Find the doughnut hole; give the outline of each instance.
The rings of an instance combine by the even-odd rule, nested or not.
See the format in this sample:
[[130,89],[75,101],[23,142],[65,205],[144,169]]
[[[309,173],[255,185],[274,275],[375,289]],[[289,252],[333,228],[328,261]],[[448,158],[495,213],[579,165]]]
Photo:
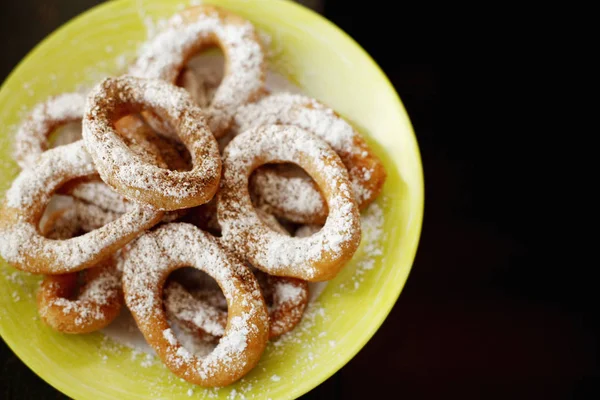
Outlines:
[[160,135],[144,120],[140,114],[132,114],[119,119],[115,124],[116,130],[130,150],[147,162],[155,165],[163,169],[169,169],[175,171],[190,171],[192,168],[192,163],[191,156],[185,145],[173,138],[164,137]]
[[225,72],[225,59],[223,51],[218,46],[214,46],[192,56],[180,73],[177,79],[176,84],[181,87],[185,88],[192,96],[198,105],[202,108],[208,107],[211,103],[217,89],[221,83]]
[[210,291],[218,291],[219,297],[223,300],[218,302],[219,305],[226,308],[225,298],[215,279],[206,273],[195,268],[191,267],[182,267],[172,272],[167,279],[167,284],[172,281],[176,281],[190,291],[196,292],[201,290]]
[[[102,227],[118,218],[121,214],[114,211],[110,211],[112,206],[105,208],[61,193],[68,193],[70,189],[82,183],[94,181],[88,177],[70,180],[66,182],[58,188],[45,208],[38,224],[38,231],[46,238],[57,240],[62,240],[77,237]],[[114,192],[114,199],[119,199],[122,197],[108,187],[105,190]]]
[[[220,85],[225,73],[225,59],[224,54],[220,47],[216,46],[212,46],[193,55],[178,74],[175,84],[180,87],[184,88],[191,96],[197,105],[206,110],[210,105],[218,88]],[[151,110],[144,110],[144,114],[150,118],[146,120],[160,132],[168,132],[174,129],[167,123]],[[179,139],[175,136],[162,134],[161,138],[170,138],[173,142],[177,143]],[[231,135],[225,135],[219,142],[223,148],[230,139],[226,139]]]
[[321,225],[327,217],[328,213],[327,203],[314,180],[300,167],[291,163],[266,164],[256,169],[251,175],[249,181],[249,189],[253,206],[275,216],[280,224],[292,235],[306,223],[314,226],[311,230],[311,234],[317,232],[314,227]]
[[52,148],[72,143],[82,138],[81,132],[82,128],[81,120],[76,122],[69,122],[64,125],[57,128],[49,135],[48,140],[51,148]]
[[[206,274],[195,269],[186,267],[172,272],[167,279],[163,293],[163,304],[168,318],[168,322],[175,335],[181,342],[190,343],[191,348],[198,349],[200,354],[208,353],[213,348],[209,345],[218,343],[225,330],[228,309],[225,297],[215,280]],[[302,317],[306,303],[308,294],[306,284],[301,281],[285,278],[273,277],[247,264],[248,268],[252,271],[259,285],[270,315],[271,321],[270,337],[274,338],[294,328]]]
[[226,300],[222,290],[214,279],[204,272],[191,267],[183,267],[172,272],[166,280],[163,291],[163,303],[170,326],[178,340],[188,349],[198,356],[204,356],[210,353],[218,343],[225,330],[228,309]]

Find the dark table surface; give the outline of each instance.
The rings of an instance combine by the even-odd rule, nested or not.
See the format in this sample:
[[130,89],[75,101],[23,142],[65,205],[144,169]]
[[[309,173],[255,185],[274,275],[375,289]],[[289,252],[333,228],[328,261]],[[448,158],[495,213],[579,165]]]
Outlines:
[[[546,182],[516,166],[525,164],[536,147],[530,146],[527,135],[532,133],[490,117],[489,108],[498,106],[498,102],[489,100],[497,94],[519,97],[510,93],[516,86],[507,74],[514,66],[479,60],[466,60],[454,53],[446,57],[452,64],[408,64],[413,54],[436,56],[456,48],[450,45],[442,50],[428,12],[398,14],[341,0],[326,0],[320,11],[356,39],[376,60],[393,82],[411,117],[422,152],[426,187],[425,221],[419,250],[407,284],[386,322],[359,354],[330,379],[306,395],[306,399],[420,398],[507,399],[547,399],[598,398],[598,315],[594,307],[598,299],[589,266],[560,258],[556,236],[550,230],[540,233],[539,223],[559,216],[542,213],[539,198],[532,195]],[[0,79],[4,79],[17,63],[40,40],[70,18],[100,2],[93,0],[18,0],[0,4],[0,34],[3,49],[0,64]],[[8,399],[52,399],[65,397],[37,377],[0,340],[0,397]],[[402,24],[417,28],[412,35],[400,33]],[[414,16],[424,25],[409,24]]]

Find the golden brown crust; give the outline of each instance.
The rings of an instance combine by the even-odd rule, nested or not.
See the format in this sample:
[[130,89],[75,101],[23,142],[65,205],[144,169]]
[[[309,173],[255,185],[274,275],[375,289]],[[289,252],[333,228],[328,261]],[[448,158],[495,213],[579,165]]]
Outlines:
[[[221,171],[221,163],[217,143],[206,124],[204,114],[193,102],[186,91],[162,81],[123,76],[118,78],[108,78],[104,80],[93,89],[89,97],[83,123],[83,138],[102,179],[120,193],[127,197],[164,210],[174,210],[196,206],[208,202],[214,195],[218,187]],[[188,171],[178,171],[161,168],[138,157],[123,143],[123,139],[114,129],[113,122],[126,115],[142,111],[144,109],[152,109],[173,127],[192,156],[193,168]]]
[[[128,250],[123,263],[123,286],[126,302],[140,330],[164,363],[173,373],[189,382],[204,386],[224,386],[239,380],[257,364],[266,346],[269,330],[267,309],[254,275],[233,256],[223,249],[215,238],[190,224],[172,223],[163,226],[139,238]],[[191,266],[205,272],[216,280],[226,297],[229,311],[225,334],[213,352],[203,358],[199,358],[182,347],[170,328],[162,303],[163,287],[169,274],[182,266]]]
[[80,334],[92,332],[103,328],[112,322],[119,314],[122,304],[121,284],[113,257],[84,272],[85,283],[80,290],[82,294],[79,298],[73,299],[77,290],[78,273],[71,273],[60,275],[46,275],[37,293],[37,303],[40,316],[47,325],[60,332],[74,334]]
[[100,228],[80,236],[64,240],[53,240],[45,238],[38,232],[38,225],[43,212],[53,193],[67,181],[94,175],[96,171],[93,163],[81,140],[74,143],[49,150],[42,154],[34,165],[21,172],[7,192],[0,213],[0,254],[16,268],[33,273],[60,274],[79,271],[90,267],[107,258],[142,232],[156,223],[163,217],[164,212],[138,205],[131,211],[121,215],[118,219]]
[[[328,280],[336,276],[357,249],[360,242],[361,233],[358,209],[350,189],[348,174],[339,157],[321,138],[295,126],[266,125],[261,127],[250,129],[235,137],[227,146],[223,155],[224,171],[220,190],[217,196],[218,219],[222,229],[222,241],[230,249],[246,259],[255,267],[272,275],[293,277],[310,281]],[[251,202],[248,186],[249,175],[257,168],[267,163],[293,163],[302,167],[318,184],[328,203],[330,214],[323,228],[316,234],[306,238],[289,237],[270,229],[260,217]]]
[[[118,316],[123,303],[120,274],[116,267],[115,257],[113,256],[84,272],[83,283],[79,288],[79,272],[57,275],[45,275],[37,294],[37,304],[40,317],[47,325],[60,332],[74,334],[88,333],[104,328]],[[41,233],[46,237],[57,240],[69,238],[90,230],[96,229],[117,217],[114,213],[106,212],[94,206],[76,202],[75,206],[52,213],[41,228]]]

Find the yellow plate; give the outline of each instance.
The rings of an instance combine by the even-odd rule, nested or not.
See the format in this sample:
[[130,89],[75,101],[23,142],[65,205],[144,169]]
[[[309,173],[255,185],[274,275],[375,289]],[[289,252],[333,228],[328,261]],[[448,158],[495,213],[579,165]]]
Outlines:
[[[37,317],[35,291],[39,278],[15,270],[0,259],[0,334],[16,354],[43,379],[74,399],[188,399],[189,394],[196,398],[231,398],[234,392],[247,398],[274,399],[296,398],[315,387],[347,363],[367,342],[385,319],[400,293],[410,271],[420,236],[424,201],[422,170],[418,148],[409,119],[393,87],[375,63],[353,40],[324,18],[292,2],[255,0],[205,1],[218,4],[249,19],[262,31],[271,36],[271,67],[291,78],[308,94],[333,107],[363,132],[384,162],[389,174],[383,194],[377,203],[383,211],[384,222],[380,233],[374,232],[382,248],[381,255],[369,253],[364,245],[343,272],[330,283],[291,337],[269,346],[257,368],[235,385],[217,390],[206,390],[180,381],[158,362],[144,368],[142,357],[123,347],[112,345],[99,333],[77,336],[58,334],[44,326]],[[105,3],[74,19],[47,38],[24,59],[4,83],[0,91],[0,154],[2,161],[0,176],[0,191],[4,194],[18,171],[10,157],[13,131],[29,107],[51,95],[73,90],[82,84],[89,85],[103,76],[118,73],[134,56],[141,42],[146,39],[149,25],[170,16],[186,4],[170,0],[124,0]],[[378,219],[377,213],[371,210],[371,221]]]

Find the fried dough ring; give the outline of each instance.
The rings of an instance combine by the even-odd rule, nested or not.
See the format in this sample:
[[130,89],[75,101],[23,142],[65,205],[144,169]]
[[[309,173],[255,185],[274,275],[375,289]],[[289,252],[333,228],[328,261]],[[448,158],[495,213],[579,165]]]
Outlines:
[[[216,45],[222,49],[226,59],[225,75],[206,112],[210,129],[217,138],[223,135],[229,126],[238,107],[257,98],[261,94],[265,79],[266,63],[264,53],[254,27],[249,21],[218,7],[202,5],[185,9],[171,19],[168,28],[151,40],[130,70],[130,74],[145,78],[161,79],[175,84],[185,65],[194,54]],[[158,132],[172,136],[173,130],[164,120],[147,111],[144,116]]]
[[95,266],[84,271],[84,284],[79,295],[76,300],[70,300],[71,296],[77,291],[78,273],[70,273],[59,275],[47,275],[40,286],[37,296],[37,303],[40,316],[47,325],[60,332],[72,334],[78,334],[89,333],[104,328],[118,316],[122,305],[121,294],[121,283],[113,255]]
[[[38,291],[37,302],[40,317],[47,325],[60,332],[74,334],[88,333],[104,328],[117,317],[123,304],[120,273],[117,269],[114,255],[96,265],[84,271],[84,282],[76,299],[71,299],[77,291],[78,283],[78,272],[59,275],[46,275]],[[118,217],[116,213],[106,212],[93,205],[75,201],[74,207],[57,211],[51,215],[41,231],[44,236],[57,240],[70,238],[82,231],[84,232],[98,228]]]
[[54,240],[43,237],[37,229],[41,217],[53,193],[64,183],[70,180],[95,175],[96,171],[91,158],[85,148],[83,140],[46,151],[40,156],[35,164],[21,172],[7,192],[0,213],[0,253],[5,260],[17,268],[31,273],[60,274],[79,271],[97,264],[156,223],[163,217],[164,213],[146,206],[136,205],[135,209],[123,214],[116,220],[100,228],[80,236],[65,240]]
[[[83,121],[83,138],[102,179],[118,192],[131,199],[146,203],[163,210],[174,210],[196,206],[208,202],[214,195],[218,187],[221,171],[221,162],[216,141],[205,123],[204,113],[194,104],[187,92],[163,81],[142,79],[126,76],[117,78],[107,78],[95,87],[89,96]],[[190,152],[192,158],[193,168],[189,171],[172,171],[147,162],[134,154],[125,144],[113,127],[112,122],[125,115],[138,112],[150,107],[164,120],[169,122],[176,130],[179,136]]]
[[[266,346],[269,330],[267,309],[258,284],[253,274],[234,256],[226,251],[215,238],[190,224],[172,223],[160,227],[154,231],[141,236],[126,252],[123,265],[123,286],[126,303],[131,311],[141,332],[165,364],[173,373],[189,382],[203,386],[225,386],[238,380],[253,368],[259,360]],[[186,351],[175,337],[169,327],[162,303],[163,287],[170,272],[184,266],[191,266],[207,273],[217,281],[227,299],[228,319],[225,334],[213,352],[202,359]]]
[[[358,208],[351,192],[347,171],[337,154],[321,139],[300,128],[293,126],[268,125],[246,131],[235,137],[225,149],[223,156],[224,173],[217,199],[218,220],[222,228],[222,242],[231,249],[247,259],[255,267],[272,275],[293,277],[310,281],[320,281],[334,278],[357,249],[361,238],[361,232]],[[269,228],[261,219],[252,205],[248,189],[248,179],[253,170],[267,163],[294,163],[303,168],[319,185],[327,202],[330,212],[322,229],[314,235],[306,238],[287,237]]]
[[[331,109],[313,99],[302,95],[286,93],[270,94],[255,103],[244,105],[237,111],[234,120],[234,129],[240,132],[266,124],[281,124],[298,126],[322,138],[337,152],[348,171],[354,195],[360,210],[365,208],[380,194],[387,175],[384,166],[362,137],[354,128]],[[316,199],[321,195],[314,182],[305,176],[301,179],[263,168],[255,172],[254,195],[262,202],[269,205],[268,212],[295,222],[305,224],[323,224],[328,214],[326,203],[316,201],[294,202],[294,195],[281,189],[289,187],[304,198]]]

